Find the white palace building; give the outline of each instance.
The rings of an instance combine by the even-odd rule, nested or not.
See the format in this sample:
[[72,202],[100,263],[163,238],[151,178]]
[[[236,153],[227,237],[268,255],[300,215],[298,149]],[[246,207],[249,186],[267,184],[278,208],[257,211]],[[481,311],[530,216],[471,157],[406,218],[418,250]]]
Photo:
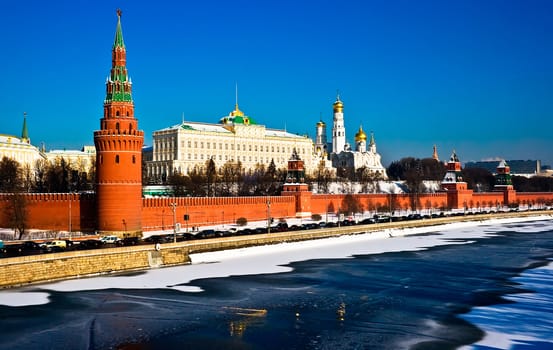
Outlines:
[[367,135],[361,130],[355,135],[356,149],[352,150],[346,141],[342,101],[338,98],[333,104],[334,118],[332,144],[326,144],[326,124],[321,121],[316,124],[316,141],[306,136],[293,134],[285,130],[271,129],[257,123],[241,111],[236,103],[235,108],[228,115],[221,118],[218,123],[206,123],[183,121],[179,124],[153,132],[153,147],[144,156],[147,177],[153,182],[161,183],[169,176],[176,173],[186,175],[195,169],[199,170],[204,169],[208,160],[212,159],[218,169],[228,162],[240,162],[244,171],[252,171],[261,165],[268,166],[272,160],[278,169],[286,169],[288,160],[295,149],[299,157],[304,161],[306,173],[312,174],[321,167],[334,171],[338,167],[364,168],[379,175],[383,179],[387,178],[385,170],[381,163],[380,156],[377,152],[373,134],[371,133],[368,151],[366,145]]

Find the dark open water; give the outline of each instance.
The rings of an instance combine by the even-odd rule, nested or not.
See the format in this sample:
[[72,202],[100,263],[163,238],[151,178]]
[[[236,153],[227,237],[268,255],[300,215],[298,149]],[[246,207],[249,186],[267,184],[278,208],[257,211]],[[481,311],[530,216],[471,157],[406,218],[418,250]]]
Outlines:
[[[471,239],[471,244],[455,238],[450,244],[417,251],[362,255],[347,259],[324,259],[291,263],[291,272],[194,280],[193,284],[204,289],[199,293],[189,293],[165,289],[107,289],[94,291],[50,292],[50,303],[43,305],[14,307],[0,306],[0,349],[298,349],[553,349],[553,273],[548,265],[553,256],[553,232],[551,222],[535,222],[503,225],[494,237]],[[481,225],[470,230],[490,230]]]

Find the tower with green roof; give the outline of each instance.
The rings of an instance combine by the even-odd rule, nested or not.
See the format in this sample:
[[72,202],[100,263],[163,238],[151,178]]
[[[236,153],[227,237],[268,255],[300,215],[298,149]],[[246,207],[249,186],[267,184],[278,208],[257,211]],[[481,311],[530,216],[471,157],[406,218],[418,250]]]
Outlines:
[[121,11],[117,9],[117,25],[112,50],[112,65],[109,76],[106,80],[106,96],[104,100],[103,117],[100,121],[100,130],[94,132],[94,139],[96,150],[96,187],[97,229],[102,235],[113,234],[121,237],[140,236],[142,231],[141,219],[142,203],[142,184],[141,180],[142,148],[144,137],[144,132],[138,129],[138,122],[134,115],[134,104],[132,98],[132,84],[126,68],[126,48],[124,43],[121,22]]

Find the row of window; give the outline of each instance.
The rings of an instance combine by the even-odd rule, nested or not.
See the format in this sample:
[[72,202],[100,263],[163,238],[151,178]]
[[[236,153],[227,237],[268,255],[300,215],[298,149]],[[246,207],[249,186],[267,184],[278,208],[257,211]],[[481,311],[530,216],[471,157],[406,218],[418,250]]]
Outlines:
[[[232,156],[224,155],[218,154],[220,155],[209,155],[199,154],[194,154],[188,153],[187,160],[205,160],[212,159],[222,161],[234,161],[235,158]],[[268,157],[262,158],[264,157],[250,156],[242,155],[244,156],[236,156],[237,161],[241,161],[245,162],[247,161],[252,162],[264,162],[269,163],[272,158]],[[281,157],[274,160],[277,161],[279,158],[281,163],[285,162],[285,158]],[[184,159],[184,153],[181,158]]]
[[[269,145],[265,146],[261,145],[246,145],[236,144],[236,151],[244,151],[255,152],[259,151],[272,152],[274,153],[276,148],[276,152],[289,153],[291,152],[291,147]],[[217,149],[217,142],[187,141],[188,148],[192,148],[192,144],[196,148],[204,149],[204,147],[207,149]],[[156,143],[159,150],[163,150],[172,149],[173,143],[172,141],[168,142],[164,142],[158,141]],[[235,150],[235,144],[222,143],[218,143],[218,149],[223,151],[223,146],[225,150]],[[185,141],[181,141],[181,147],[184,148],[185,146]]]
[[[156,152],[153,160],[157,161],[177,160],[177,154],[173,150],[166,152]],[[187,153],[187,160],[198,160],[210,159],[212,156],[208,154],[200,153]],[[245,162],[247,155],[251,162],[254,158],[256,162],[258,158],[257,154],[252,155],[249,154],[245,155],[236,155],[239,161],[241,156]],[[222,158],[224,155],[224,160],[228,160],[229,156],[227,153],[226,155],[218,154],[219,160],[223,160]],[[299,155],[300,154],[306,155],[306,148],[302,148],[298,150]],[[184,151],[182,152],[180,158],[182,160],[186,159]],[[264,157],[259,157],[260,161],[263,161]],[[234,158],[231,154],[230,158]],[[265,157],[265,159],[269,159],[269,157]],[[281,157],[281,159],[285,159],[285,157]],[[284,147],[281,148],[284,149]]]

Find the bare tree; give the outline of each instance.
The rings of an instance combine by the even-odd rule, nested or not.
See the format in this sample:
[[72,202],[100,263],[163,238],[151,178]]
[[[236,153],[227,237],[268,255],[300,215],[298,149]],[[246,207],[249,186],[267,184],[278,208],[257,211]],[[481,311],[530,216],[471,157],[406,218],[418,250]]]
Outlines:
[[342,204],[342,208],[344,212],[353,214],[363,212],[363,206],[358,197],[351,194],[347,194],[344,198]]
[[8,193],[18,191],[22,184],[21,177],[21,167],[19,163],[15,160],[4,156],[0,161],[0,192]]
[[10,225],[14,230],[16,234],[16,239],[20,240],[23,236],[26,230],[27,226],[28,213],[27,212],[27,201],[25,195],[19,192],[14,192],[10,197],[10,204],[7,210],[8,217],[10,218]]

